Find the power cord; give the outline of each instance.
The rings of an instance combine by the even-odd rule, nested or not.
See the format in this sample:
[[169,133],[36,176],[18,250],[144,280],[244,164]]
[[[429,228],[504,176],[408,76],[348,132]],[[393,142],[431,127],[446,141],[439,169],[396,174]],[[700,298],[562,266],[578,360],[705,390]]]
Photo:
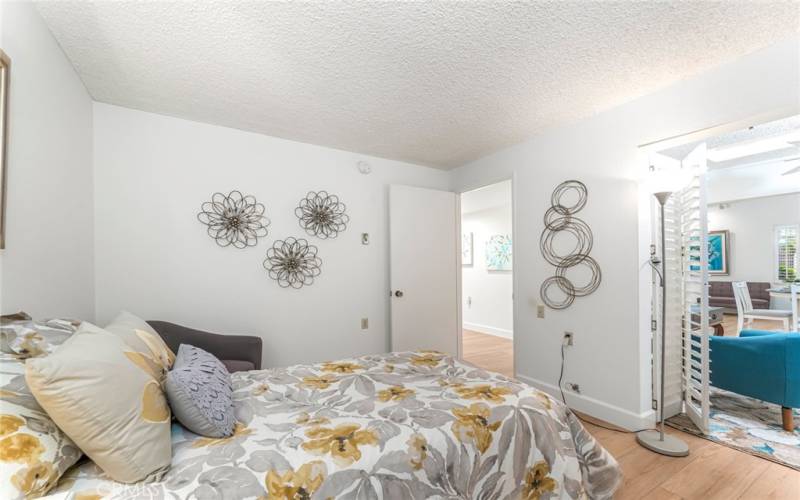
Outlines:
[[561,360],[560,373],[558,381],[558,385],[562,401],[573,413],[577,418],[583,422],[608,430],[621,433],[629,433],[627,434],[636,433],[645,430],[651,429],[650,427],[634,431],[630,431],[623,429],[609,427],[586,419],[580,416],[580,414],[573,409],[567,404],[562,385],[565,363],[565,350],[566,344],[562,341],[561,348]]

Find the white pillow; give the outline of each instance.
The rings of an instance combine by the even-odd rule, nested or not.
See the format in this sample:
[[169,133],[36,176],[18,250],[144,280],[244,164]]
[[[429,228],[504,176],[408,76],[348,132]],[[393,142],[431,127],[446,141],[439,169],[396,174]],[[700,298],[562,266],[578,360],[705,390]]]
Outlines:
[[88,456],[114,480],[125,483],[159,480],[169,468],[171,460],[170,410],[159,379],[141,353],[134,350],[118,336],[88,323],[83,323],[77,332],[48,357],[27,360],[26,379],[33,394],[52,419],[75,443]]

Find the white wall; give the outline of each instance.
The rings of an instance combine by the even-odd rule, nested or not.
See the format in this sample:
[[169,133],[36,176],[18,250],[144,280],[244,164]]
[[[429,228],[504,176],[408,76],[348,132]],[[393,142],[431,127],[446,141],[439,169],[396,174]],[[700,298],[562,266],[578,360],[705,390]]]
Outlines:
[[776,263],[774,244],[774,228],[778,225],[800,225],[800,193],[790,194],[726,202],[723,210],[718,205],[710,206],[708,212],[709,230],[726,230],[730,231],[729,254],[729,276],[714,276],[711,280],[770,282],[776,281],[775,269]]
[[0,45],[11,59],[9,117],[9,137],[7,162],[6,249],[0,251],[2,278],[0,309],[4,314],[21,310],[39,318],[59,316],[94,319],[92,133],[92,101],[70,64],[30,2],[5,2],[2,11],[2,37]]
[[[98,103],[95,107],[96,261],[97,316],[102,324],[124,307],[148,319],[162,319],[216,332],[261,335],[264,341],[265,366],[277,366],[386,351],[388,347],[388,242],[387,185],[394,183],[446,189],[450,185],[448,172],[329,149],[236,130],[126,109]],[[254,195],[265,204],[271,223],[269,236],[254,247],[245,249],[219,248],[196,217],[202,203],[215,192],[235,189]],[[323,270],[313,285],[300,290],[284,289],[268,277],[261,261],[274,239],[304,236],[318,246]],[[327,190],[340,196],[350,216],[350,225],[337,239],[323,241],[303,234],[293,210],[309,190]],[[358,159],[367,159],[374,171],[369,175],[360,174],[355,166]],[[369,317],[370,329],[365,333],[360,330],[360,318]],[[371,233],[371,245],[361,245],[362,232]]]
[[707,195],[708,203],[715,203],[791,193],[800,191],[800,172],[787,175],[782,175],[792,168],[799,165],[795,162],[788,162],[781,160],[779,161],[747,166],[710,170],[707,175]]
[[[800,107],[800,55],[797,39],[774,46],[576,124],[560,127],[454,170],[454,188],[466,190],[514,175],[515,225],[515,367],[520,378],[556,394],[560,362],[559,352],[564,330],[575,332],[575,345],[567,350],[565,382],[580,383],[582,396],[568,395],[571,405],[618,424],[633,427],[645,425],[651,417],[649,305],[650,273],[645,264],[650,232],[646,212],[646,195],[640,194],[637,183],[644,165],[638,145],[757,115],[771,110]],[[545,318],[536,319],[540,283],[554,271],[542,258],[538,247],[543,215],[549,204],[551,191],[559,183],[573,177],[585,182],[590,193],[586,207],[579,215],[594,231],[593,255],[604,272],[602,284],[593,295],[576,299],[573,306],[563,311],[547,310]]]
[[464,328],[475,331],[509,338],[513,337],[513,276],[511,271],[491,271],[486,269],[486,243],[492,235],[512,235],[512,213],[510,196],[506,205],[468,213],[462,213],[461,230],[462,234],[473,233],[473,266],[462,266],[462,315]]

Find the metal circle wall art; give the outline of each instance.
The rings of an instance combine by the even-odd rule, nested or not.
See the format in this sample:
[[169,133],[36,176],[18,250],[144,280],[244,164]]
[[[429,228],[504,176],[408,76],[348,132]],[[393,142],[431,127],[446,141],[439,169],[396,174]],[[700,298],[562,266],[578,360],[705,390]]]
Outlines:
[[[574,215],[585,207],[588,197],[587,187],[581,182],[576,180],[569,180],[557,185],[551,197],[551,207],[545,212],[544,219],[545,227],[540,237],[540,250],[546,261],[556,267],[555,275],[547,278],[540,287],[540,297],[547,306],[553,309],[565,309],[571,306],[575,298],[592,294],[601,284],[601,270],[598,264],[589,254],[593,246],[593,234],[587,223]],[[576,286],[567,275],[570,270],[581,265],[589,270],[590,276],[587,281]],[[556,250],[554,242],[558,235],[565,235],[575,240],[571,250],[567,252]],[[554,298],[551,294],[555,285],[563,294],[564,298]],[[568,204],[564,201],[568,193],[574,194],[577,198],[575,202]]]
[[267,236],[270,220],[264,216],[265,208],[263,204],[257,202],[254,196],[249,195],[245,196],[237,189],[226,195],[218,192],[213,194],[211,201],[203,203],[197,217],[199,221],[207,226],[208,235],[215,239],[216,243],[223,247],[232,246],[239,249],[257,245],[258,238]]
[[318,250],[316,246],[309,244],[307,240],[290,237],[283,240],[276,240],[268,250],[263,264],[270,277],[278,282],[281,287],[298,289],[304,286],[313,284],[314,280],[321,272],[321,260],[317,255]]
[[299,206],[295,209],[295,213],[299,220],[300,226],[310,235],[324,239],[337,237],[338,233],[345,230],[350,217],[346,214],[346,207],[336,195],[329,194],[325,191],[315,192],[311,191],[300,201]]

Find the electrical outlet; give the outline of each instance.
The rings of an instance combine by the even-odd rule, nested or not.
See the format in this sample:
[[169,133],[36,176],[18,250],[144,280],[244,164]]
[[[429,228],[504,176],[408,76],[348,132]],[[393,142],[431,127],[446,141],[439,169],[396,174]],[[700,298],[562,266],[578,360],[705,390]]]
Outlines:
[[361,329],[364,330],[368,330],[369,326],[368,318],[361,318]]
[[545,306],[540,304],[541,305],[537,305],[537,318],[544,318],[545,316]]
[[572,332],[566,331],[565,330],[563,338],[563,342],[565,346],[570,346],[574,345],[574,335]]
[[579,384],[575,383],[567,383],[567,388],[571,391],[576,393],[579,394],[581,393]]

